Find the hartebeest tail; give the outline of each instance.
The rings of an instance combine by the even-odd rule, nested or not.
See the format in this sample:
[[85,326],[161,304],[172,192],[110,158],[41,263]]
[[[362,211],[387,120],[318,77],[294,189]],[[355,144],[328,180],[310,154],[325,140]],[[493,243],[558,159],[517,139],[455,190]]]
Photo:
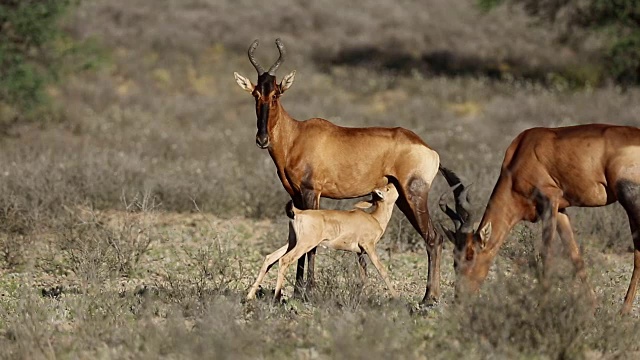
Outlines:
[[[276,166],[278,176],[284,188],[290,195],[295,206],[300,209],[318,209],[321,197],[337,199],[355,198],[366,195],[390,182],[396,186],[399,192],[398,206],[425,241],[429,260],[427,282],[423,303],[436,301],[440,294],[439,280],[442,239],[436,231],[429,216],[428,204],[428,193],[439,168],[439,155],[413,132],[399,127],[393,128],[374,127],[368,128],[353,128],[338,126],[324,119],[316,118],[298,122],[286,112],[280,101],[282,95],[292,86],[295,76],[295,70],[285,76],[280,83],[276,82],[275,71],[283,64],[286,54],[283,42],[278,39],[276,45],[280,55],[277,62],[266,72],[252,56],[258,45],[257,39],[248,49],[249,60],[259,74],[255,85],[247,78],[234,72],[237,84],[254,97],[257,123],[256,144],[263,149],[267,149]],[[301,289],[303,281],[304,259],[302,256],[298,262],[296,278],[296,291]],[[307,278],[309,285],[313,284],[314,255],[316,249],[311,249],[308,255],[309,263]]]
[[[287,270],[290,265],[316,246],[321,245],[334,249],[354,252],[359,255],[358,260],[363,274],[366,274],[366,263],[362,255],[367,254],[386,284],[393,296],[398,296],[389,279],[385,268],[380,261],[376,253],[376,245],[382,236],[386,228],[393,211],[394,204],[399,195],[393,183],[373,192],[374,199],[372,203],[360,203],[356,205],[357,209],[347,211],[341,210],[305,210],[297,209],[291,201],[286,206],[287,216],[291,219],[289,224],[291,233],[288,243],[271,254],[267,255],[256,280],[247,295],[247,299],[253,299],[264,277],[272,265],[279,261],[279,270],[274,297],[276,301],[280,296]],[[370,214],[360,209],[373,205],[377,206]]]
[[[627,213],[634,243],[634,269],[621,312],[626,314],[631,309],[640,276],[640,127],[589,124],[569,127],[528,129],[517,136],[506,151],[500,175],[492,193],[477,231],[473,233],[466,195],[456,192],[456,204],[463,204],[463,211],[454,211],[444,204],[440,207],[454,220],[455,230],[444,230],[456,246],[454,263],[457,269],[459,290],[476,290],[486,277],[491,264],[512,227],[521,220],[536,222],[540,218],[543,223],[543,260],[546,269],[551,258],[550,245],[554,240],[556,230],[568,250],[576,269],[576,275],[586,283],[586,273],[583,260],[574,237],[570,221],[565,209],[572,206],[583,207],[597,207],[619,202]],[[458,185],[458,189],[466,190],[464,185]],[[453,184],[460,183],[458,178]]]

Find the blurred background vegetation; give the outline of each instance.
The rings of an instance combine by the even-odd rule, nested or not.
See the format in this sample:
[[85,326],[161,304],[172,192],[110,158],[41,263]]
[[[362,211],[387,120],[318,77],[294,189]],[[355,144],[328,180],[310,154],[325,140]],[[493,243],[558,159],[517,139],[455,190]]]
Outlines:
[[[256,77],[246,55],[248,44],[259,37],[258,60],[265,65],[277,59],[274,39],[281,36],[289,52],[278,76],[297,69],[296,82],[281,100],[284,107],[297,120],[320,116],[342,126],[401,126],[412,130],[439,152],[443,164],[474,183],[473,202],[480,211],[494,188],[506,147],[518,133],[533,126],[561,126],[597,122],[639,126],[638,1],[372,0],[362,3],[333,0],[259,2],[233,0],[0,0],[0,339],[0,358],[113,357],[216,357],[232,353],[241,358],[357,358],[361,356],[411,358],[574,358],[625,357],[627,350],[638,351],[636,318],[614,318],[631,272],[630,238],[626,216],[620,207],[569,210],[601,305],[595,315],[569,281],[571,270],[548,297],[540,292],[535,282],[539,233],[536,225],[518,225],[505,244],[482,297],[469,304],[452,304],[454,279],[451,248],[444,248],[442,305],[421,314],[413,306],[424,290],[426,263],[422,240],[397,210],[379,247],[403,299],[390,303],[375,280],[363,288],[350,273],[353,258],[320,253],[318,297],[314,303],[273,307],[266,303],[239,304],[265,253],[282,245],[287,229],[282,209],[287,199],[267,152],[256,148],[254,100],[234,84],[233,71]],[[437,223],[446,220],[434,202],[448,189],[439,175],[432,188],[429,207]],[[322,207],[348,207],[350,203],[322,200]]]
[[600,65],[606,69],[606,75],[625,85],[637,85],[640,81],[640,3],[635,0],[590,0],[586,1],[568,0],[478,0],[478,6],[486,12],[504,4],[520,7],[541,26],[550,25],[559,29],[558,36],[559,40],[566,43],[583,41],[588,35],[600,35],[605,42],[599,52],[600,56]]
[[37,116],[48,117],[43,107],[49,105],[48,86],[64,78],[67,74],[91,68],[100,54],[99,48],[88,42],[75,41],[62,27],[62,20],[79,5],[77,0],[44,1],[38,0],[8,0],[0,2],[0,124],[5,125],[16,121],[33,119]]
[[[636,12],[635,2],[563,1],[431,1],[426,4],[410,0],[398,3],[376,0],[364,6],[338,5],[336,0],[285,0],[268,6],[229,0],[151,1],[141,0],[82,1],[10,0],[0,4],[0,131],[0,161],[5,164],[0,199],[7,214],[21,214],[23,229],[43,218],[54,218],[67,207],[81,204],[100,209],[121,208],[124,199],[139,198],[148,193],[167,211],[191,212],[196,208],[223,217],[273,218],[280,216],[286,197],[267,154],[258,150],[252,141],[255,130],[252,100],[236,88],[231,75],[236,70],[249,77],[254,73],[246,57],[246,47],[255,37],[262,40],[256,55],[264,64],[274,60],[273,38],[282,37],[289,51],[282,71],[299,70],[295,86],[283,99],[283,106],[297,119],[321,116],[344,126],[403,126],[414,131],[440,153],[444,164],[469,177],[477,178],[479,203],[486,199],[496,177],[504,149],[518,132],[532,126],[552,126],[591,122],[638,124],[637,89],[623,87],[637,82],[637,56],[633,56]],[[393,232],[397,246],[422,246],[414,231],[399,217]],[[349,206],[325,200],[325,206]],[[435,192],[444,190],[436,180]]]
[[[500,7],[521,8],[529,18],[521,18],[539,27],[548,26],[558,42],[584,51],[584,43],[595,38],[599,40],[589,57],[567,64],[551,62],[537,66],[516,60],[516,54],[480,59],[466,59],[463,55],[448,49],[425,54],[421,34],[415,34],[415,40],[407,34],[400,35],[403,27],[396,24],[393,12],[365,25],[367,15],[376,16],[384,13],[362,14],[362,28],[380,25],[391,34],[381,33],[381,42],[369,39],[351,39],[355,44],[332,43],[331,37],[314,49],[305,49],[318,62],[354,64],[368,62],[384,68],[407,71],[426,66],[430,67],[432,72],[443,72],[457,75],[469,72],[503,78],[510,75],[542,81],[550,79],[567,82],[575,87],[598,86],[610,78],[621,84],[634,85],[640,81],[640,6],[636,0],[605,1],[551,0],[538,1],[524,0],[477,0],[476,7],[486,13]],[[67,74],[94,67],[106,53],[99,47],[64,27],[70,15],[76,12],[81,0],[62,0],[58,1],[40,0],[5,0],[0,5],[0,101],[5,114],[10,106],[12,115],[25,118],[47,103],[46,87]],[[320,22],[321,11],[303,14],[304,7],[317,11],[319,7],[302,2],[287,8],[288,12],[279,16],[285,29],[295,27],[300,30],[319,29],[329,32],[332,26],[330,16]],[[395,44],[393,52],[375,45],[390,45],[394,38],[404,41]],[[230,40],[225,42],[236,47],[243,45],[229,38],[229,34],[220,34]],[[218,24],[222,29],[231,31],[232,24]],[[356,22],[351,30],[356,34],[362,31]],[[161,2],[159,6],[171,6],[169,2]],[[225,10],[226,5],[214,6],[220,10]],[[514,42],[527,40],[512,38]]]

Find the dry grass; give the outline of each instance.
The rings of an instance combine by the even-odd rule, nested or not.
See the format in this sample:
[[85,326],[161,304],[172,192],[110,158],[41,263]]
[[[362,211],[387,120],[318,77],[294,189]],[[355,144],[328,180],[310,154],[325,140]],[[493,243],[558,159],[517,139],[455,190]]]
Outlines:
[[[50,247],[33,248],[32,257],[39,259],[39,264],[29,271],[3,274],[1,286],[0,339],[4,357],[104,357],[108,358],[139,357],[322,358],[424,358],[504,358],[523,357],[548,358],[623,357],[639,351],[634,335],[638,328],[636,317],[618,318],[615,312],[627,282],[616,282],[597,274],[590,276],[598,294],[599,307],[594,315],[583,295],[584,288],[573,284],[571,276],[559,275],[550,292],[542,292],[536,280],[538,263],[533,252],[516,243],[510,247],[524,257],[535,257],[524,264],[506,253],[500,258],[481,296],[452,303],[452,272],[450,251],[446,251],[444,278],[445,292],[442,304],[425,311],[416,309],[415,304],[423,289],[424,257],[420,254],[405,252],[394,253],[386,259],[395,286],[403,293],[399,300],[390,300],[381,280],[374,274],[364,286],[360,283],[353,254],[319,251],[318,288],[310,302],[304,303],[291,299],[292,282],[285,289],[286,304],[274,306],[266,299],[246,303],[242,300],[258,269],[262,255],[284,241],[283,221],[256,223],[252,220],[221,220],[206,214],[182,215],[150,212],[146,214],[106,212],[93,213],[92,217],[112,220],[89,231],[82,259],[65,250],[70,239],[62,236],[51,239]],[[119,223],[140,223],[143,219],[157,235],[131,273],[119,273],[119,260],[107,237],[100,239],[92,234],[107,230],[126,235]],[[598,263],[612,273],[620,273],[620,256]],[[263,286],[272,290],[275,279],[271,275]],[[560,268],[569,269],[569,263],[561,261]],[[71,221],[69,227],[85,225]]]
[[[344,126],[402,126],[413,130],[440,153],[443,164],[475,183],[474,204],[485,204],[497,176],[504,151],[515,135],[526,128],[596,122],[638,125],[640,91],[609,86],[573,89],[561,73],[588,71],[591,43],[568,49],[553,43],[551,31],[528,26],[521,14],[504,10],[480,16],[469,2],[430,1],[374,2],[363,8],[332,0],[309,2],[292,0],[258,5],[235,1],[85,1],[66,27],[76,37],[94,37],[109,51],[109,64],[95,73],[76,76],[52,90],[62,121],[15,126],[0,141],[0,343],[3,358],[283,358],[625,358],[637,355],[637,315],[620,319],[616,315],[631,272],[630,237],[626,218],[619,206],[570,211],[600,305],[594,315],[570,275],[559,276],[553,291],[543,294],[537,285],[539,228],[532,225],[517,226],[509,238],[480,297],[454,304],[451,252],[445,248],[442,303],[426,312],[414,308],[425,289],[426,259],[421,240],[397,210],[378,249],[402,298],[392,302],[372,268],[370,282],[359,284],[354,255],[319,251],[318,288],[310,303],[291,300],[277,307],[265,301],[241,303],[264,255],[285,242],[287,226],[282,210],[287,198],[268,155],[254,145],[255,121],[252,98],[235,86],[232,71],[255,76],[245,54],[246,47],[257,34],[263,40],[257,56],[265,64],[276,56],[273,38],[282,36],[290,54],[280,73],[298,69],[296,83],[281,101],[296,119],[322,116]],[[436,221],[445,221],[434,202],[446,185],[439,177],[433,187],[430,208]],[[558,274],[571,274],[570,264],[559,259]],[[350,203],[323,200],[323,207],[346,207]],[[273,288],[274,278],[267,277],[265,292]]]

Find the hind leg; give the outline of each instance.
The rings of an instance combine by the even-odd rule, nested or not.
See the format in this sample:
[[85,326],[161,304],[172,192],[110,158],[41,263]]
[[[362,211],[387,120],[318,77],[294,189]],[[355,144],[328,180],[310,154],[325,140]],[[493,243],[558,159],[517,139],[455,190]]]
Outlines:
[[553,250],[552,245],[555,241],[555,236],[558,226],[559,205],[558,200],[560,193],[559,189],[553,188],[547,188],[543,189],[534,189],[533,195],[536,202],[536,209],[539,217],[542,221],[543,229],[542,235],[543,245],[541,256],[543,261],[542,284],[544,287],[548,287],[551,270],[551,264],[553,256]]
[[404,186],[400,186],[401,195],[396,203],[400,209],[423,238],[426,244],[428,259],[428,269],[426,290],[423,298],[420,304],[430,305],[438,301],[440,294],[440,266],[442,254],[442,237],[437,233],[429,215],[428,204],[428,192],[431,185],[422,178],[412,177]]
[[632,276],[630,282],[621,311],[622,315],[630,312],[632,307],[637,290],[638,281],[640,280],[640,182],[625,180],[619,180],[616,185],[616,188],[618,200],[625,210],[628,216],[634,245],[634,264]]
[[[304,271],[305,263],[305,257],[303,256],[298,259],[296,271],[296,281],[294,289],[294,297],[300,299],[304,298],[303,294],[310,292],[315,286],[315,278],[314,274],[315,264],[316,247],[312,247],[306,255],[308,262],[307,266],[306,289],[305,291]],[[310,190],[303,189],[301,195],[294,197],[294,205],[300,209],[319,209],[321,193]]]
[[311,239],[302,239],[298,237],[298,240],[295,246],[287,253],[279,259],[279,268],[274,297],[274,301],[280,300],[282,287],[284,286],[284,279],[287,270],[289,266],[302,257],[311,249],[316,247],[319,241],[315,241]]
[[621,314],[626,314],[630,312],[634,301],[637,290],[638,281],[640,280],[640,228],[638,224],[638,220],[632,221],[630,217],[630,225],[631,231],[633,235],[634,251],[634,265],[632,275],[628,289],[624,299],[624,302],[621,310]]
[[356,253],[360,272],[360,275],[361,281],[363,285],[366,283],[367,279],[367,265],[365,257],[365,252]]
[[271,254],[267,255],[257,278],[250,290],[247,296],[247,300],[254,299],[259,286],[263,279],[266,274],[269,270],[280,258],[286,254],[289,245],[287,244],[277,250]]

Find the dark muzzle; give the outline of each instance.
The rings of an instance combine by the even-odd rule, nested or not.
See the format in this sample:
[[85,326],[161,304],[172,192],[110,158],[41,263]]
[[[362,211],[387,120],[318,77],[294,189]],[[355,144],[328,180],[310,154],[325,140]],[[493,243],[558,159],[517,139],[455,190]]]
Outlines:
[[269,144],[269,139],[268,134],[257,134],[256,137],[256,143],[259,148],[264,149],[268,148]]

